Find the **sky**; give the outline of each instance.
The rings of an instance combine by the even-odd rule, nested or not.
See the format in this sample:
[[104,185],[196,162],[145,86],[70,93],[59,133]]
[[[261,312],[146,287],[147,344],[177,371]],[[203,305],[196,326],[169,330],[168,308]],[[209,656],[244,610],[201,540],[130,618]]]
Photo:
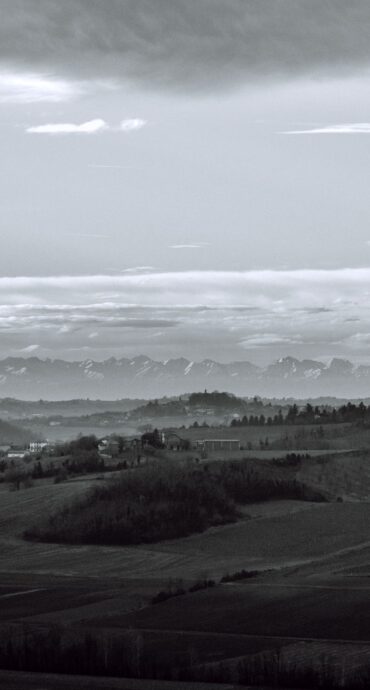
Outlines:
[[338,355],[356,362],[370,362],[370,205],[368,187],[370,137],[370,4],[365,0],[157,0],[0,0],[0,234],[0,356],[35,356],[75,360],[146,355],[160,360],[183,356],[190,359],[247,360],[263,365],[285,355],[326,361]]

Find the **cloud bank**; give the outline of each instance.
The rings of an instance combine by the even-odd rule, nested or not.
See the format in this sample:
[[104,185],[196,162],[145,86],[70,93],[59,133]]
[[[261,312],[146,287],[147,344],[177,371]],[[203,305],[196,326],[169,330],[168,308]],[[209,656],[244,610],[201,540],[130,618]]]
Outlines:
[[280,79],[289,76],[313,74],[344,75],[369,69],[370,61],[370,45],[369,38],[370,4],[365,0],[227,0],[100,0],[1,0],[2,20],[0,26],[0,59],[4,64],[17,66],[21,70],[26,66],[36,69],[74,77],[128,80],[154,87],[187,88],[200,88],[217,85],[228,86],[267,76]]
[[210,356],[243,359],[251,356],[257,362],[261,356],[271,359],[288,354],[318,358],[325,356],[346,356],[353,359],[366,357],[370,340],[370,269],[344,269],[338,270],[219,272],[143,273],[108,276],[17,277],[0,279],[0,355],[9,354],[9,348],[25,348],[36,339],[45,354],[52,356],[67,356],[72,350],[75,357],[81,347],[81,359],[86,355],[86,347],[92,356],[100,358],[144,351],[149,355],[163,358],[183,355],[193,358]]

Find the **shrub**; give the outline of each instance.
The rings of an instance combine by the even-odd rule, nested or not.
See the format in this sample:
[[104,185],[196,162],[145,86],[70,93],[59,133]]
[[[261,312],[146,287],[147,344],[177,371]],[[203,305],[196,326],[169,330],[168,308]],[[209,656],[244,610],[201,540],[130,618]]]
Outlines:
[[240,570],[242,571],[238,571],[233,574],[227,574],[222,577],[220,581],[222,583],[234,582],[236,581],[248,579],[258,576],[259,571],[255,570],[247,571],[244,569]]

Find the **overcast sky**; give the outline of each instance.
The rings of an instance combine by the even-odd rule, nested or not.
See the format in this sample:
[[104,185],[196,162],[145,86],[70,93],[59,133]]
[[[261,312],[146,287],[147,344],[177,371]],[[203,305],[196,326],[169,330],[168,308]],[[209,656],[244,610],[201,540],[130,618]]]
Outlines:
[[325,359],[335,356],[370,362],[370,212],[369,189],[370,118],[370,7],[368,0],[133,0],[0,0],[0,198],[1,220],[0,285],[0,354],[78,359],[145,354],[161,359],[183,355],[190,358],[245,359],[264,364],[284,355]]

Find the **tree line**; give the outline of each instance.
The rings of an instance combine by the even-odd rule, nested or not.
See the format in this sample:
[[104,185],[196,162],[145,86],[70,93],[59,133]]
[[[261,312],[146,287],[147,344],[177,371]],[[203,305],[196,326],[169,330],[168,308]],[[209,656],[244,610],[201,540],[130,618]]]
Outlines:
[[345,669],[344,665],[337,665],[323,653],[317,662],[310,660],[289,662],[284,656],[284,650],[278,647],[258,654],[247,655],[235,663],[234,659],[211,663],[200,663],[195,648],[185,648],[178,652],[166,644],[154,652],[150,643],[140,631],[131,629],[123,632],[97,634],[81,630],[71,631],[57,624],[47,629],[33,629],[29,626],[15,625],[2,632],[0,643],[0,669],[24,672],[66,674],[72,676],[82,676],[171,680],[194,682],[241,684],[255,687],[296,688],[311,690],[367,690],[370,680],[370,666],[366,659],[362,667]]
[[365,424],[370,425],[370,407],[361,402],[357,405],[353,403],[350,402],[337,408],[333,408],[314,406],[308,403],[302,408],[299,408],[297,404],[289,405],[288,409],[285,415],[280,409],[278,413],[272,416],[258,415],[244,415],[243,417],[233,419],[230,424],[231,427],[256,426],[268,426],[290,424],[288,425],[301,424],[352,424]]

